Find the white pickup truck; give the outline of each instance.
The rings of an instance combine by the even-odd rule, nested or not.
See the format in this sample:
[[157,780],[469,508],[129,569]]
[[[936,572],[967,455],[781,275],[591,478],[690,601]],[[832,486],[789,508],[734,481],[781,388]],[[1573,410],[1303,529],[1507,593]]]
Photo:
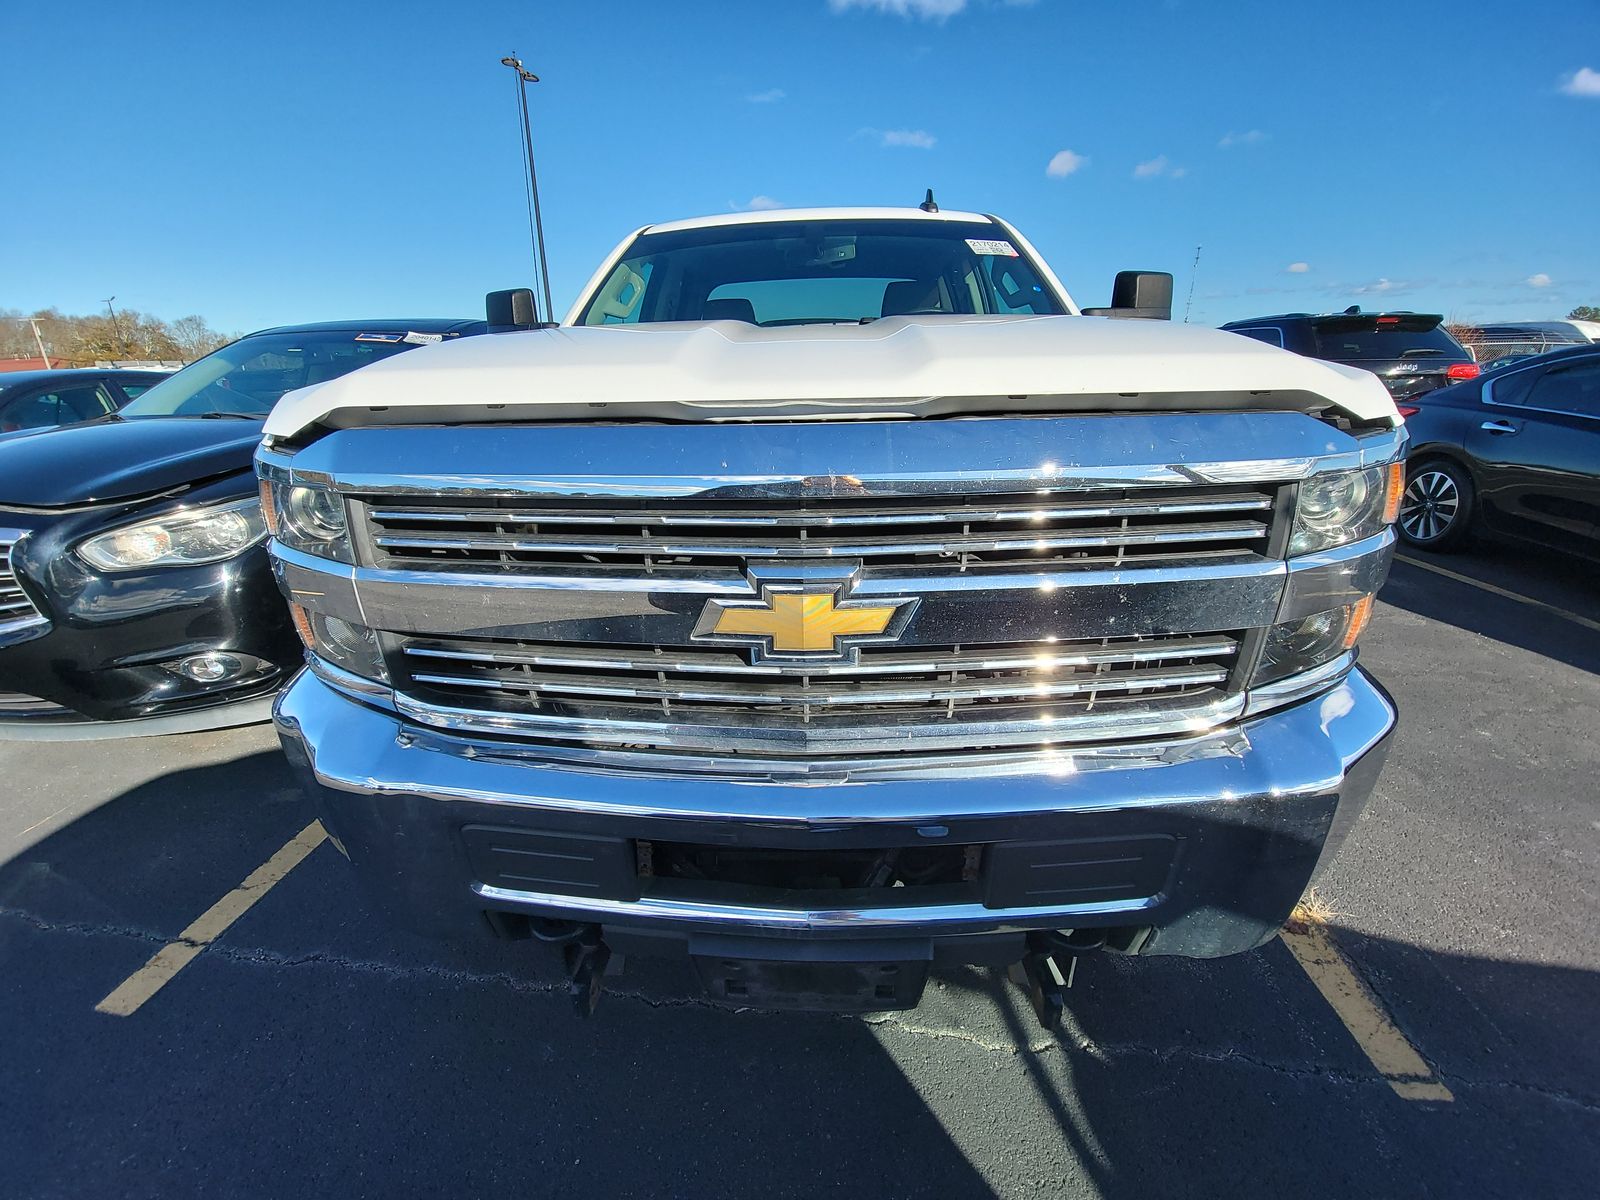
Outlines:
[[1217,957],[1270,940],[1369,796],[1397,717],[1392,701],[1356,664],[1356,646],[1391,558],[1405,433],[1377,378],[1168,319],[1170,276],[1124,273],[1114,307],[1085,316],[1020,233],[994,216],[913,209],[823,209],[749,213],[645,227],[622,242],[560,325],[520,328],[503,293],[490,301],[505,331],[421,350],[283,397],[257,456],[277,571],[309,653],[275,710],[281,737],[330,833],[385,910],[427,931],[529,938],[560,951],[581,1010],[594,1006],[611,952],[689,954],[710,996],[740,1006],[873,1010],[916,1005],[932,963],[1010,965],[1048,1023],[1076,955],[1099,952]]

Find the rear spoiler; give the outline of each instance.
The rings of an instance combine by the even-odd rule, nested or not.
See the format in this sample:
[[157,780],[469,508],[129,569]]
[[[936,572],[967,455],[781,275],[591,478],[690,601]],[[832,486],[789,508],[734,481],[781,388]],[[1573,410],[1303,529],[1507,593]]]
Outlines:
[[1440,325],[1444,319],[1441,314],[1424,314],[1408,312],[1390,313],[1353,313],[1322,316],[1314,319],[1314,327],[1318,333],[1336,333],[1369,332],[1380,330],[1392,330],[1398,332],[1419,333],[1431,331]]

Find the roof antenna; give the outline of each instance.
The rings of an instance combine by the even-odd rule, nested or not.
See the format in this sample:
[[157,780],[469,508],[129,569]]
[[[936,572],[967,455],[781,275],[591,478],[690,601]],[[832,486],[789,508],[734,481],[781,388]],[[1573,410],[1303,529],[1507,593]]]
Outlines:
[[931,187],[926,190],[925,199],[919,207],[922,211],[932,213],[937,213],[939,209],[934,197],[933,189]]

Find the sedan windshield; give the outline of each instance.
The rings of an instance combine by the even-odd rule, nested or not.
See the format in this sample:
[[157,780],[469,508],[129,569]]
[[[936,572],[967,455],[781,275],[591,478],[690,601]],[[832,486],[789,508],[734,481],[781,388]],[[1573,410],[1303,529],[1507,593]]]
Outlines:
[[121,410],[120,415],[127,419],[215,416],[249,418],[265,417],[280,397],[288,391],[337,378],[365,365],[412,348],[398,333],[365,333],[353,330],[258,334],[241,339],[201,359],[154,386]]
[[853,322],[900,315],[939,314],[1057,314],[1065,311],[1036,268],[1000,227],[991,223],[932,219],[842,219],[728,225],[644,234],[635,240],[587,304],[577,323],[589,326],[681,321],[733,320],[763,326]]

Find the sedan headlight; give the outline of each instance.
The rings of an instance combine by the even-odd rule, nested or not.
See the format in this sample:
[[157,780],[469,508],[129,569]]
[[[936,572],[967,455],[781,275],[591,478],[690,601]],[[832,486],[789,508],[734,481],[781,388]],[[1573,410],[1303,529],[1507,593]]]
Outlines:
[[118,572],[168,566],[200,565],[224,560],[235,556],[263,539],[267,532],[260,506],[254,498],[212,507],[174,512],[159,518],[139,522],[89,538],[76,548],[82,559],[102,571]]
[[353,562],[345,505],[342,497],[332,490],[314,486],[262,480],[260,484],[261,501],[271,535],[282,545],[311,554],[347,563]]
[[1287,553],[1292,557],[1358,541],[1381,532],[1396,519],[1404,486],[1404,464],[1396,462],[1382,466],[1352,471],[1331,472],[1310,477],[1299,484],[1294,526]]

